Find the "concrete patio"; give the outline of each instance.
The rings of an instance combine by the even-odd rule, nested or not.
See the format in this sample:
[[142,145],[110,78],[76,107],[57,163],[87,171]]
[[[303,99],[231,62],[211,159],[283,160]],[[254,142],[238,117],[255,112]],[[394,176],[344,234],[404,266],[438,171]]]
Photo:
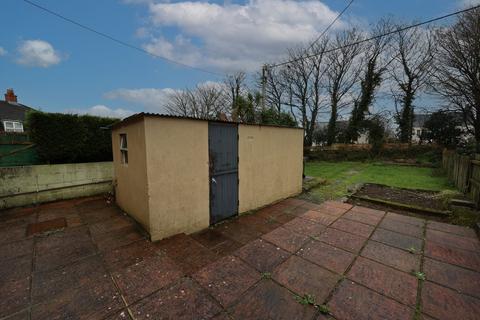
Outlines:
[[149,242],[134,222],[116,207],[99,198],[86,198],[0,212],[0,319],[323,319],[480,319],[480,244],[473,230],[446,224],[334,202],[319,205],[292,198],[193,235],[180,235],[155,243]]

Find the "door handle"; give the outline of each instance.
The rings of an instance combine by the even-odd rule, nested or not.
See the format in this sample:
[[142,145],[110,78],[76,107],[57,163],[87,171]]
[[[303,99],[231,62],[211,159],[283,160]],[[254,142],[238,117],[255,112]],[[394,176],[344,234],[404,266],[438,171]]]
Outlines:
[[215,178],[213,178],[211,179],[212,183],[216,184],[217,182]]

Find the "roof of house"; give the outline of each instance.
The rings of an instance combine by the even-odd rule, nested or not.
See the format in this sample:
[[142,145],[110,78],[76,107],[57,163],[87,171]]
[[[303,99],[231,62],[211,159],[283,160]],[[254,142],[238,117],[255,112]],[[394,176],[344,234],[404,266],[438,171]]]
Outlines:
[[8,102],[6,101],[0,100],[0,120],[18,120],[23,122],[25,120],[25,116],[26,112],[33,109],[29,107],[19,103]]
[[252,125],[274,127],[290,128],[299,129],[304,129],[300,127],[292,127],[279,125],[261,124],[256,124],[244,123],[232,121],[220,120],[216,119],[198,118],[186,116],[168,115],[167,114],[149,113],[141,112],[128,117],[112,125],[111,128],[114,129],[142,119],[146,117],[169,118],[174,119],[190,120],[201,121],[215,122],[237,124]]
[[427,121],[430,116],[430,114],[415,114],[414,117],[413,123],[413,127],[424,127],[425,122]]

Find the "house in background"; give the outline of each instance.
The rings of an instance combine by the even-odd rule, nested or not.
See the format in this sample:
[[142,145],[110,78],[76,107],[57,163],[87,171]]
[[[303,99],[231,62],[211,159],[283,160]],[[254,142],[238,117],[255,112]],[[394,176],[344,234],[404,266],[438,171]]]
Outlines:
[[431,114],[415,114],[414,117],[412,129],[412,143],[420,143],[422,134],[425,129],[425,122],[429,119],[430,115]]
[[[344,139],[346,130],[347,130],[349,122],[348,120],[339,120],[336,122],[337,138],[340,142]],[[325,132],[325,142],[322,142],[314,141],[314,145],[322,145],[326,144],[326,134],[328,127],[329,122],[325,122],[317,122],[315,131],[316,130]],[[352,143],[354,144],[368,144],[368,134],[367,132],[364,132],[360,133],[357,140]]]
[[9,132],[22,133],[24,132],[24,128],[23,124],[25,120],[26,113],[33,109],[20,103],[19,103],[13,89],[6,89],[5,100],[0,100],[0,132]]

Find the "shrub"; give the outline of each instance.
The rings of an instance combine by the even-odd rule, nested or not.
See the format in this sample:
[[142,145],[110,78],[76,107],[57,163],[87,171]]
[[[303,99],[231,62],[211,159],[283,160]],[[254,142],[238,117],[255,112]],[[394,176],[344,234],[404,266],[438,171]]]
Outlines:
[[109,126],[118,121],[117,119],[106,118],[84,115],[76,115],[56,113],[46,113],[38,111],[32,111],[27,114],[26,127],[30,134],[32,142],[36,144],[37,152],[41,161],[45,163],[72,163],[87,162],[108,161],[112,161],[111,131],[101,128]]

